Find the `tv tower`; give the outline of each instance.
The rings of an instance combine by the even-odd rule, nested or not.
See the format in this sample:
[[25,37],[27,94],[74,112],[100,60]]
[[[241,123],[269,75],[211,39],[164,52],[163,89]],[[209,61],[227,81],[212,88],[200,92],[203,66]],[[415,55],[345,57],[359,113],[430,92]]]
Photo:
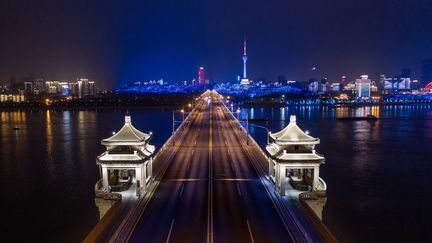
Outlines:
[[247,47],[246,40],[244,40],[243,55],[243,79],[246,79],[247,75],[246,76],[246,72],[247,56]]
[[245,85],[249,85],[250,83],[247,77],[246,65],[247,63],[247,48],[246,39],[244,39],[243,56],[243,77],[240,84]]

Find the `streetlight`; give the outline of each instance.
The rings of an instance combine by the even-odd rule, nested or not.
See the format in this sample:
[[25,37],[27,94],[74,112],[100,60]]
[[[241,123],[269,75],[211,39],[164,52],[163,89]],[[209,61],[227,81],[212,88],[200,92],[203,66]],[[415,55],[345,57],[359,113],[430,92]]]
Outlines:
[[233,104],[231,103],[230,107],[231,105],[231,112],[233,112]]
[[180,111],[182,114],[182,119],[184,122],[184,109],[181,109]]
[[[270,132],[267,127],[262,126],[258,125],[253,124],[255,125],[252,126],[256,127],[261,128],[266,130],[267,134],[267,146],[269,144],[269,140]],[[268,127],[268,123],[267,121],[267,125]]]
[[175,121],[174,112],[174,108],[172,111],[172,135],[174,135],[175,127]]
[[239,120],[240,109],[238,108],[236,112],[237,112],[237,120]]
[[246,114],[246,129],[247,135],[246,133],[247,137],[246,142],[248,146],[249,144],[248,145],[249,138],[248,140],[249,135],[248,124],[248,114]]

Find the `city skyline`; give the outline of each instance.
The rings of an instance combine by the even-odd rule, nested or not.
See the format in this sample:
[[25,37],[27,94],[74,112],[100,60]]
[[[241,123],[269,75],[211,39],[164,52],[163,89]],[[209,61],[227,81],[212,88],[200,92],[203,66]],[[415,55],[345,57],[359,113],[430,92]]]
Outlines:
[[271,4],[263,4],[257,1],[226,3],[204,3],[200,5],[192,2],[172,3],[121,3],[109,1],[102,5],[85,1],[75,1],[71,4],[53,2],[37,3],[23,1],[19,2],[3,3],[0,12],[0,31],[8,37],[0,39],[0,82],[6,82],[12,77],[19,78],[34,75],[56,80],[73,80],[77,77],[83,76],[98,81],[102,88],[113,88],[121,82],[162,78],[170,82],[178,82],[196,77],[196,69],[201,66],[206,67],[206,76],[213,81],[234,81],[242,72],[242,40],[246,35],[248,42],[248,76],[252,79],[266,78],[275,80],[278,75],[285,75],[287,79],[302,80],[325,77],[334,80],[344,75],[351,79],[363,74],[398,74],[402,68],[411,68],[413,77],[420,78],[421,61],[432,57],[432,30],[430,26],[432,7],[425,0],[413,3],[386,1],[378,3],[374,1],[364,1],[355,4],[339,1],[331,5],[319,2],[295,3],[276,1]]

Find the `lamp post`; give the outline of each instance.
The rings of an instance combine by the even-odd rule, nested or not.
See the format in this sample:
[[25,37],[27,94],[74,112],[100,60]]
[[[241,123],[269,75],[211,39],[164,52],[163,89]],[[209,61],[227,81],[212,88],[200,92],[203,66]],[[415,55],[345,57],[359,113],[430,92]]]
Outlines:
[[252,126],[256,127],[261,128],[266,130],[267,136],[267,146],[269,143],[269,139],[270,131],[268,129],[268,124],[267,127],[264,127],[265,126],[255,125],[255,124]]
[[173,108],[172,113],[172,135],[174,135],[175,125],[174,110]]
[[249,135],[248,124],[248,114],[246,114],[246,130],[247,134],[246,132],[247,137],[245,138],[247,138],[246,141],[247,145],[250,145],[248,144],[249,138],[248,140]]
[[180,111],[182,114],[182,120],[184,123],[184,111],[185,113],[184,109],[181,109]]

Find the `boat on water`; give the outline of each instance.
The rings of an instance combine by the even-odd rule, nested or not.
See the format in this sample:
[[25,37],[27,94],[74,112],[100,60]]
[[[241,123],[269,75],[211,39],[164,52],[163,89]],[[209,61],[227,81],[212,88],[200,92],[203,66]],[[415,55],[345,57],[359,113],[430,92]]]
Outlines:
[[372,115],[366,115],[368,116],[352,117],[339,117],[335,119],[340,120],[355,120],[353,121],[360,120],[367,120],[374,121],[378,119],[376,116]]

